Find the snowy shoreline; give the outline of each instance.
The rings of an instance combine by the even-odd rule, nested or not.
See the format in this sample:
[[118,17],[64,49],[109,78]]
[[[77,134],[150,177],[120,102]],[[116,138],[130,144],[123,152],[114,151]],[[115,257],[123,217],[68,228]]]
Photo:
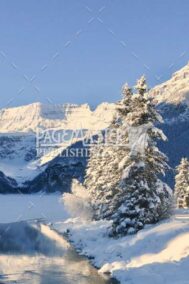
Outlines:
[[1,236],[0,247],[0,279],[5,279],[15,283],[55,283],[60,284],[69,279],[70,283],[76,283],[72,281],[85,284],[93,284],[97,283],[102,284],[118,284],[107,276],[98,275],[98,270],[93,267],[86,257],[82,257],[77,253],[75,249],[65,237],[64,235],[52,229],[52,226],[37,220],[32,221],[25,221],[0,224],[0,232]]
[[138,284],[142,282],[149,284],[153,283],[157,284],[168,283],[175,284],[188,283],[187,273],[189,264],[189,247],[188,243],[189,235],[189,211],[177,210],[176,214],[171,219],[167,219],[154,225],[149,225],[136,234],[117,239],[112,239],[107,236],[107,229],[110,223],[106,221],[90,222],[82,222],[78,219],[69,219],[63,222],[54,223],[53,227],[58,231],[62,233],[69,230],[69,238],[79,254],[88,257],[90,262],[99,269],[99,274],[109,274],[122,283],[127,283]]
[[107,236],[107,229],[110,224],[108,221],[88,222],[82,222],[81,218],[69,219],[64,207],[60,202],[60,194],[46,195],[32,194],[34,195],[1,195],[0,223],[9,223],[31,219],[37,219],[46,217],[47,222],[52,224],[53,228],[60,233],[65,233],[69,228],[69,238],[73,245],[77,250],[79,254],[87,257],[92,265],[99,268],[99,273],[110,273],[111,277],[116,278],[120,283],[137,284],[143,283],[150,284],[188,284],[189,250],[189,210],[177,210],[172,217],[154,225],[149,225],[134,235],[127,236],[117,239],[112,239]]

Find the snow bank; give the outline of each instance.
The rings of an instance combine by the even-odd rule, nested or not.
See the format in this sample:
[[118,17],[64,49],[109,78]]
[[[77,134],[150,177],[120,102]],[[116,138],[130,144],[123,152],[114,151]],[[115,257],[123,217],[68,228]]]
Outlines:
[[87,223],[82,223],[77,219],[70,219],[63,223],[56,223],[55,228],[61,231],[70,230],[70,238],[81,253],[94,258],[93,263],[100,268],[98,272],[102,273],[109,272],[122,283],[139,284],[143,283],[156,284],[168,283],[175,284],[188,284],[189,250],[189,212],[185,211],[177,211],[176,215],[170,219],[155,225],[146,226],[145,229],[132,236],[128,236],[118,239],[114,239],[108,238],[106,233],[110,222],[106,221],[102,221]]

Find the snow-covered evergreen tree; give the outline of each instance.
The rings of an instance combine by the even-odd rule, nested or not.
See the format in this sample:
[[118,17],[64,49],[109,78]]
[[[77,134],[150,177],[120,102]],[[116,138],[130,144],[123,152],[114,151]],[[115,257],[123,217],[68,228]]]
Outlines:
[[176,169],[177,170],[177,174],[175,177],[175,193],[176,203],[178,208],[189,208],[189,162],[187,158],[182,158],[180,164]]
[[133,94],[131,89],[126,84],[122,91],[123,95],[122,99],[117,105],[118,118],[113,121],[110,127],[112,131],[113,137],[117,135],[117,130],[122,133],[119,142],[115,145],[108,144],[96,145],[91,148],[91,155],[86,174],[85,185],[89,192],[95,219],[108,218],[113,219],[113,226],[111,232],[112,235],[122,235],[135,232],[142,228],[146,224],[152,223],[156,222],[167,215],[172,201],[170,188],[159,179],[159,175],[163,174],[168,167],[167,162],[167,157],[159,151],[156,144],[158,139],[166,140],[165,136],[161,130],[155,127],[155,123],[162,122],[162,119],[156,110],[151,100],[148,96],[146,81],[143,76],[137,83],[137,94]]
[[154,223],[156,222],[168,214],[171,202],[171,189],[159,179],[159,175],[163,174],[168,167],[167,162],[167,157],[158,149],[156,144],[158,139],[166,140],[166,137],[160,129],[156,128],[154,124],[158,122],[162,122],[162,119],[156,110],[150,98],[148,97],[147,88],[145,77],[141,77],[136,86],[137,94],[133,94],[129,107],[130,109],[125,118],[124,123],[126,123],[128,127],[128,135],[129,139],[130,153],[124,157],[120,164],[120,168],[122,169],[122,175],[120,185],[122,191],[121,198],[122,202],[116,213],[113,216],[113,225],[110,235],[117,236],[133,233],[144,227],[145,224]]
[[[132,93],[128,86],[124,84],[122,91],[122,99],[118,104],[117,108],[118,112],[108,130],[108,134],[105,138],[109,137],[111,141],[106,141],[101,145],[93,145],[91,148],[91,156],[88,165],[86,173],[85,183],[84,184],[89,192],[91,197],[91,203],[93,207],[94,217],[95,219],[110,218],[111,216],[119,205],[122,192],[119,185],[121,179],[122,171],[119,166],[120,161],[123,159],[127,152],[128,137],[127,136],[122,121],[125,115],[129,110],[129,105],[131,98]],[[119,136],[120,133],[125,135]]]

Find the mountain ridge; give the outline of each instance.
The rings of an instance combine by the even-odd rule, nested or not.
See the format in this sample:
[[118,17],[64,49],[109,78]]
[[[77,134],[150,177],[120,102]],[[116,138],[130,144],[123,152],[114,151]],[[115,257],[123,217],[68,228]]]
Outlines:
[[[28,190],[32,192],[43,190],[50,192],[58,190],[63,191],[67,190],[71,183],[73,177],[78,178],[81,182],[84,178],[85,168],[87,165],[87,159],[79,160],[71,159],[70,163],[64,158],[57,156],[68,147],[75,147],[79,145],[79,140],[67,146],[61,145],[59,151],[50,152],[52,155],[48,160],[46,156],[37,157],[35,152],[36,148],[35,140],[36,132],[39,127],[43,130],[61,130],[65,129],[71,131],[76,129],[99,130],[107,128],[112,120],[115,110],[115,104],[111,103],[102,103],[92,110],[88,104],[79,105],[71,104],[54,105],[50,104],[34,103],[29,105],[18,107],[0,110],[0,171],[3,172],[2,181],[4,180],[4,184],[9,183],[7,187],[10,191],[10,181],[7,177],[13,178],[19,187],[23,187],[24,191],[28,192]],[[168,142],[159,144],[160,148],[169,158],[172,171],[166,176],[166,180],[172,187],[174,184],[174,167],[179,164],[180,160],[183,156],[189,157],[189,151],[186,146],[189,142],[189,63],[186,66],[174,73],[169,80],[157,86],[150,90],[150,96],[152,96],[158,108],[164,119],[165,123],[160,126],[163,130],[168,138]],[[16,188],[14,184],[12,191]]]
[[157,104],[161,104],[163,103],[177,105],[181,103],[185,104],[189,107],[189,63],[177,71],[173,73],[170,79],[156,86],[150,90],[150,95],[154,98],[154,102]]
[[100,129],[106,128],[112,119],[115,106],[113,103],[102,103],[97,106],[95,110],[91,110],[90,106],[87,104],[78,105],[74,104],[53,104],[43,104],[38,102],[18,107],[9,108],[0,110],[0,133],[19,132],[37,132],[37,128],[46,129],[78,129],[83,128],[90,129],[94,129],[94,125]]

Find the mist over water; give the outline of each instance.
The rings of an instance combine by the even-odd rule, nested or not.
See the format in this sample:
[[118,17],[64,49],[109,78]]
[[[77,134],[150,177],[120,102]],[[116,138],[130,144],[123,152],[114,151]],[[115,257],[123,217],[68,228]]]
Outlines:
[[35,284],[70,284],[74,283],[85,284],[100,284],[113,283],[112,281],[99,275],[96,269],[92,267],[86,259],[78,255],[65,238],[57,233],[46,225],[41,224],[38,222],[20,222],[14,223],[0,225],[0,283],[12,283]]

